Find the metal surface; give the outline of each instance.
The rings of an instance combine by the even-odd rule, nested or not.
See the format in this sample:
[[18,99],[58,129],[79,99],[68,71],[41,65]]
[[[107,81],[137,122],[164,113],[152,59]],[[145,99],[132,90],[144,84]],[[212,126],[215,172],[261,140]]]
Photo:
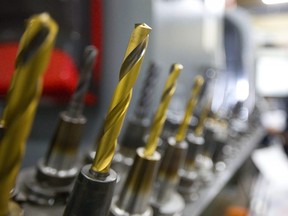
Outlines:
[[180,64],[173,64],[170,69],[170,73],[166,81],[164,89],[162,95],[160,103],[157,110],[152,124],[150,128],[149,135],[145,148],[145,156],[152,156],[157,147],[158,141],[158,139],[162,131],[166,118],[166,112],[171,99],[176,89],[176,81],[179,75],[183,68],[184,67]]
[[230,158],[225,159],[225,163],[227,163],[227,169],[224,171],[219,173],[214,176],[213,183],[199,190],[199,199],[192,203],[188,204],[185,208],[184,212],[184,216],[200,216],[201,214],[209,204],[217,195],[226,184],[249,156],[263,138],[265,134],[264,129],[259,125],[256,126],[258,127],[250,129],[250,133],[243,136],[238,140],[231,144],[239,148],[237,152],[234,152],[238,155],[230,155]]
[[30,131],[30,130],[41,94],[42,86],[42,76],[49,62],[50,56],[58,29],[57,25],[46,12],[42,14],[33,16],[27,21],[27,28],[20,41],[18,54],[16,58],[15,71],[7,97],[7,101],[0,124],[4,126],[5,130],[1,140],[0,141],[0,176],[6,176],[0,179],[0,195],[0,215],[8,215],[8,204],[10,197],[10,192],[14,186],[17,174],[20,168],[21,162],[25,147],[25,143]]
[[173,136],[168,139],[168,144],[163,157],[156,180],[154,188],[153,195],[151,200],[151,204],[155,211],[155,215],[179,215],[184,210],[185,204],[183,199],[178,195],[176,191],[176,187],[179,182],[179,177],[178,173],[179,169],[183,166],[185,159],[188,147],[187,141],[177,142]]
[[123,187],[119,195],[115,200],[111,208],[111,214],[116,216],[133,215],[142,215],[140,216],[152,215],[151,209],[149,206],[149,200],[152,190],[152,188],[156,175],[161,157],[159,153],[155,151],[152,156],[146,157],[144,153],[144,148],[138,148],[134,161]]
[[132,90],[137,78],[144,56],[145,52],[147,48],[149,35],[151,28],[144,23],[140,24],[136,24],[134,30],[131,35],[130,39],[124,58],[120,71],[119,82],[116,88],[110,105],[109,110],[102,129],[102,132],[98,141],[97,149],[95,158],[92,165],[91,169],[96,172],[106,173],[110,171],[109,170],[115,151],[117,142],[117,138],[120,132],[132,95]]
[[117,175],[111,168],[108,174],[104,176],[100,174],[98,176],[91,172],[90,169],[91,165],[85,165],[82,169],[75,183],[73,191],[63,215],[64,216],[107,216],[109,213],[110,206],[113,195],[113,193],[117,178]]

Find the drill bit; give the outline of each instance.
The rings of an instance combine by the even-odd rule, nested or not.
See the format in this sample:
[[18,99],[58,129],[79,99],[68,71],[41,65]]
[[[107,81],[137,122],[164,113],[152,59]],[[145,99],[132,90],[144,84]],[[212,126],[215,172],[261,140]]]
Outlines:
[[[60,185],[70,190],[66,186],[71,184],[75,177],[78,171],[78,168],[75,163],[75,159],[81,140],[83,128],[86,122],[86,118],[83,116],[84,100],[91,78],[97,52],[96,48],[92,46],[87,46],[84,52],[83,61],[83,65],[77,86],[74,93],[71,98],[67,110],[60,114],[58,125],[52,140],[49,146],[49,149],[44,160],[38,163],[36,175],[37,178],[36,185],[34,180],[25,180],[31,192],[35,192],[34,196],[40,192],[39,188],[43,188],[44,189],[41,183],[45,182],[45,188],[49,187],[49,192],[45,190],[41,191],[49,200],[58,197],[58,192],[53,193],[54,197],[49,196],[46,194],[51,194],[50,191],[59,188]],[[64,197],[63,194],[64,188],[61,192],[61,196]]]
[[39,99],[40,99],[42,87],[42,76],[49,62],[50,56],[54,43],[58,29],[57,25],[46,12],[41,14],[33,16],[28,20],[27,27],[20,41],[18,53],[16,59],[15,70],[7,97],[7,103],[3,113],[2,120],[0,121],[4,128],[4,132],[0,141],[0,215],[3,216],[8,214],[9,210],[8,204],[10,199],[10,192],[14,186],[17,174],[19,170],[25,147],[25,143],[30,131]]
[[202,111],[199,118],[198,123],[195,129],[194,134],[197,136],[202,136],[203,134],[204,129],[205,125],[206,118],[207,118],[209,113],[211,109],[211,102],[210,100],[205,103]]
[[149,107],[150,107],[153,100],[153,95],[152,95],[157,82],[159,73],[159,69],[157,65],[155,63],[151,63],[151,64],[148,70],[148,73],[144,82],[143,87],[141,91],[141,95],[140,99],[137,104],[135,111],[135,115],[136,119],[142,120],[148,117],[148,115]]
[[183,68],[184,67],[180,64],[173,64],[171,68],[170,73],[166,82],[164,89],[159,106],[155,115],[154,120],[150,129],[150,131],[147,143],[145,147],[144,155],[147,157],[152,156],[155,151],[157,147],[159,135],[160,135],[164,124],[166,119],[166,111],[168,107],[170,100],[174,93],[176,88],[176,81],[179,75]]
[[192,89],[191,96],[187,104],[185,114],[181,124],[178,129],[177,133],[176,134],[176,139],[177,143],[183,141],[185,138],[187,130],[189,124],[194,110],[197,104],[198,98],[198,96],[202,87],[204,83],[204,79],[203,77],[199,75],[200,76],[196,76],[194,80],[194,85]]
[[127,109],[131,100],[133,87],[136,80],[147,48],[149,36],[151,28],[143,22],[142,24],[136,24],[134,30],[131,35],[130,39],[120,71],[119,82],[114,92],[107,116],[105,120],[102,133],[99,139],[95,158],[92,165],[87,165],[83,167],[77,179],[70,199],[64,212],[64,216],[80,216],[84,215],[89,216],[104,216],[108,215],[117,178],[117,174],[110,167],[116,146],[118,134],[119,134]]
[[91,168],[94,172],[104,173],[108,173],[112,160],[115,150],[117,142],[117,138],[120,132],[124,118],[126,114],[132,95],[132,90],[140,69],[148,43],[149,33],[151,30],[151,28],[145,24],[137,24],[131,36],[120,71],[119,82],[115,90],[109,109],[108,113],[105,120],[102,133],[99,140],[95,157],[93,164]]

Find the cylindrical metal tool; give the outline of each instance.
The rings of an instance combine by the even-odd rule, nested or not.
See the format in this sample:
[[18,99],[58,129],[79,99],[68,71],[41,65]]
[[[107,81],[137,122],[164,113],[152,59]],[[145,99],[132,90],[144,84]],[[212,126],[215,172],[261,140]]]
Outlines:
[[28,194],[27,196],[29,201],[42,205],[53,205],[60,202],[61,204],[65,203],[68,196],[72,189],[72,183],[76,176],[79,170],[79,166],[76,161],[79,146],[80,146],[83,128],[86,122],[86,119],[83,115],[84,103],[84,99],[89,86],[97,52],[95,47],[89,45],[85,50],[83,58],[83,67],[81,71],[80,78],[76,89],[71,98],[67,111],[61,113],[57,127],[45,158],[38,163],[37,170],[35,174],[33,170],[26,171],[32,176],[24,179],[26,185],[28,190]]
[[178,171],[183,165],[186,155],[188,146],[186,141],[184,141],[177,143],[175,137],[170,137],[167,141],[167,147],[160,166],[155,185],[151,202],[152,208],[153,206],[154,215],[168,216],[181,215],[183,212],[185,205],[183,198],[177,193],[175,189],[179,181]]
[[196,168],[196,157],[199,155],[203,148],[204,142],[204,138],[201,136],[195,136],[195,134],[191,133],[187,135],[188,149],[188,150],[184,165],[184,168],[179,171],[180,179],[180,181],[178,187],[178,192],[184,197],[185,201],[193,201],[198,198],[197,190],[198,186],[196,183],[198,176],[198,174]]
[[168,216],[182,215],[185,205],[183,198],[176,192],[176,187],[179,182],[179,169],[183,168],[183,165],[185,160],[188,147],[187,143],[185,140],[186,135],[191,119],[194,109],[197,104],[199,94],[202,86],[203,86],[204,80],[202,76],[196,76],[194,80],[194,84],[191,93],[191,95],[187,103],[185,113],[181,122],[178,128],[175,138],[173,137],[168,138],[165,150],[163,154],[163,158],[157,178],[151,203],[154,209],[155,215]]
[[116,173],[110,168],[115,151],[118,137],[132,96],[133,88],[139,73],[140,69],[148,43],[149,34],[152,29],[144,23],[140,24],[136,24],[134,30],[131,35],[130,39],[120,71],[119,82],[115,89],[113,97],[98,142],[96,154],[92,165],[86,166],[83,168],[77,179],[74,190],[63,215],[68,216],[107,216],[109,213],[109,209],[112,199],[113,192],[117,177]]
[[111,168],[108,175],[104,174],[96,173],[90,171],[91,165],[87,165],[82,168],[77,179],[71,196],[67,206],[63,215],[64,216],[105,216],[109,211],[110,207],[110,203],[113,197],[113,193],[117,178],[117,175]]
[[137,148],[136,155],[133,164],[129,172],[126,180],[124,186],[121,191],[118,198],[113,202],[111,209],[111,214],[115,216],[126,216],[131,215],[152,216],[152,210],[149,206],[149,202],[151,191],[158,168],[161,156],[158,152],[154,152],[154,154],[150,156],[146,157],[144,153],[144,148]]

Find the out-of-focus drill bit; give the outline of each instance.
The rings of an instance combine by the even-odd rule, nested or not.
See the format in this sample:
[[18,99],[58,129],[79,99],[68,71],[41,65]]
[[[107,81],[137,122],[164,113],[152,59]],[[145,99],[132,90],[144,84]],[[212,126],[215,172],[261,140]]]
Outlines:
[[193,85],[191,96],[187,104],[185,112],[184,117],[180,126],[179,127],[175,137],[177,142],[180,142],[184,140],[186,135],[189,123],[190,123],[191,117],[195,108],[197,104],[198,98],[198,96],[202,87],[204,83],[204,79],[203,77],[199,75],[200,76],[196,76],[194,82],[194,87]]
[[168,143],[163,154],[163,158],[161,162],[160,168],[157,176],[152,198],[151,202],[154,210],[154,215],[163,215],[167,216],[180,215],[182,214],[185,206],[185,203],[183,199],[175,190],[177,185],[179,181],[179,177],[178,173],[179,169],[183,166],[188,148],[188,144],[185,140],[187,129],[191,119],[192,114],[194,109],[197,104],[198,96],[203,85],[204,81],[203,76],[196,76],[194,80],[194,84],[192,89],[191,94],[186,106],[185,114],[179,127],[175,137],[173,136],[164,141]]
[[41,205],[53,205],[66,203],[67,197],[71,190],[73,185],[71,184],[79,171],[78,164],[76,164],[77,152],[80,145],[83,128],[86,122],[86,118],[83,116],[84,100],[86,93],[90,83],[93,69],[97,52],[95,47],[89,45],[85,50],[83,58],[83,66],[79,78],[78,84],[66,110],[60,114],[59,121],[57,127],[45,158],[38,163],[36,174],[34,166],[21,172],[21,176],[24,182],[26,191],[27,199],[31,202]]
[[26,30],[21,39],[15,65],[15,70],[7,97],[7,103],[3,113],[1,123],[4,127],[4,132],[0,144],[0,215],[3,216],[9,213],[8,205],[10,198],[10,192],[14,186],[19,169],[21,164],[21,160],[24,152],[26,139],[29,134],[42,89],[42,76],[49,62],[50,56],[54,43],[58,29],[57,25],[50,17],[47,13],[43,13],[43,14],[32,16],[28,21]]
[[[187,140],[189,144],[188,146],[188,150],[183,169],[180,173],[180,182],[178,187],[178,191],[179,191],[186,201],[193,201],[198,196],[196,192],[197,190],[197,186],[195,183],[200,179],[202,174],[200,174],[199,169],[204,170],[200,167],[206,166],[209,167],[208,169],[212,168],[212,164],[203,157],[201,156],[205,142],[204,133],[204,128],[206,119],[210,111],[211,107],[211,100],[205,103],[199,118],[198,123],[193,133],[187,134]],[[201,160],[196,160],[196,158],[201,158]],[[201,162],[196,164],[196,161],[200,161]],[[196,165],[197,167],[197,173],[196,170]]]
[[156,113],[152,124],[147,142],[144,153],[146,157],[153,155],[157,147],[158,141],[158,139],[162,131],[162,129],[166,119],[166,112],[171,98],[175,91],[176,87],[176,81],[183,67],[181,64],[173,64],[168,78],[166,82],[159,106]]
[[114,188],[116,183],[117,175],[110,167],[116,146],[118,136],[127,110],[132,96],[132,90],[140,69],[148,43],[149,34],[152,29],[144,23],[141,24],[137,24],[131,36],[120,71],[119,82],[114,92],[110,107],[104,123],[103,130],[98,143],[98,146],[94,162],[92,166],[88,165],[84,166],[81,171],[75,184],[74,189],[64,213],[64,216],[83,216],[104,216],[108,215],[113,195]]
[[161,156],[156,150],[159,136],[166,118],[166,113],[170,100],[174,93],[176,88],[176,81],[183,67],[182,65],[178,64],[172,65],[171,70],[165,85],[161,100],[159,105],[150,130],[150,136],[145,148],[137,148],[134,162],[129,172],[126,180],[118,198],[112,205],[111,210],[111,214],[115,216],[134,215],[152,216],[153,212],[149,204],[149,200],[152,188],[155,178]]
[[150,120],[148,115],[153,99],[153,94],[158,80],[159,70],[158,66],[154,63],[151,63],[148,69],[146,77],[143,84],[142,89],[138,97],[139,99],[135,109],[134,115],[130,118],[129,118],[127,126],[125,132],[124,130],[123,138],[120,143],[120,147],[115,155],[113,159],[112,168],[116,171],[118,175],[118,179],[117,184],[115,190],[115,194],[118,194],[118,192],[125,180],[129,169],[133,163],[134,156],[138,147],[144,146],[144,137],[146,134],[150,124]]

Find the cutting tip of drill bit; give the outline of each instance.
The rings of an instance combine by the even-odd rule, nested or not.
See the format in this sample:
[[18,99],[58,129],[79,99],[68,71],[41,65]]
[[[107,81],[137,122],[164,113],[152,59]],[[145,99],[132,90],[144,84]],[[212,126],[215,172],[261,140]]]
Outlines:
[[147,143],[144,150],[144,155],[145,157],[149,157],[153,155],[157,147],[158,141],[158,139],[162,131],[162,129],[166,119],[166,112],[171,99],[175,91],[176,87],[176,81],[179,75],[183,68],[184,67],[180,64],[173,64],[170,69],[170,73],[166,81],[164,89],[162,95],[161,100],[150,128],[150,131]]

